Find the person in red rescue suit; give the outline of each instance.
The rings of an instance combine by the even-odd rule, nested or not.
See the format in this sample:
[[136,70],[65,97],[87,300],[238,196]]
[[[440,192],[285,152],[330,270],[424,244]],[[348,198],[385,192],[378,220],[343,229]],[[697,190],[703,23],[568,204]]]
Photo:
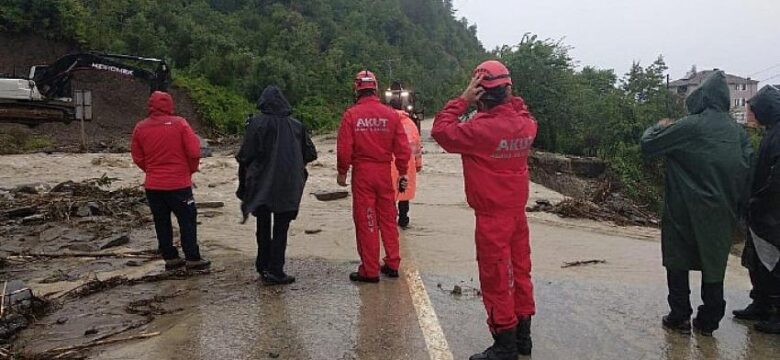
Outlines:
[[[402,110],[402,102],[394,100],[388,104],[395,108],[400,118],[407,136],[412,154],[409,160],[408,171],[408,185],[405,192],[397,192],[396,196],[398,203],[398,225],[402,228],[406,229],[409,225],[410,221],[409,215],[410,207],[410,201],[413,200],[416,194],[417,177],[417,173],[421,171],[423,166],[422,155],[422,145],[419,130],[417,126],[408,115],[406,111]],[[399,175],[397,170],[395,166],[391,167],[394,184],[399,181]]]
[[[361,262],[358,271],[350,274],[350,281],[375,283],[379,281],[380,271],[389,277],[397,277],[400,263],[399,235],[395,220],[397,216],[395,201],[396,185],[403,192],[408,181],[407,175],[409,160],[411,154],[407,137],[398,114],[391,108],[381,103],[377,95],[378,83],[375,75],[366,69],[357,74],[354,85],[357,97],[356,103],[343,114],[337,140],[337,162],[338,176],[337,181],[340,186],[347,186],[347,173],[352,168],[353,217],[356,229],[357,247]],[[393,184],[391,173],[391,165],[395,156],[395,165],[400,175],[399,184]],[[385,252],[384,264],[380,267],[379,263],[380,251],[380,233]]]
[[[530,355],[532,346],[530,334],[531,316],[536,314],[531,277],[531,263],[528,225],[525,208],[529,193],[529,176],[527,158],[537,133],[537,124],[522,98],[512,96],[512,80],[508,69],[498,61],[486,61],[476,68],[471,82],[461,97],[452,100],[436,115],[431,136],[448,152],[461,154],[465,181],[465,190],[468,203],[474,209],[476,217],[476,250],[481,289],[488,316],[488,324],[494,339],[494,344],[482,353],[473,355],[470,360],[515,360],[518,354]],[[458,120],[473,105],[477,105],[478,113],[469,121],[463,123]]]
[[[153,215],[160,253],[165,261],[166,271],[184,267],[193,270],[204,270],[210,268],[210,262],[202,259],[197,242],[197,210],[192,191],[192,174],[198,171],[200,156],[200,141],[185,118],[174,115],[174,101],[168,93],[155,91],[148,100],[149,116],[137,124],[133,132],[131,144],[131,153],[134,163],[145,172],[145,181],[144,185],[148,202]],[[175,215],[178,221],[181,235],[181,245],[185,256],[182,260],[173,242],[171,212]]]

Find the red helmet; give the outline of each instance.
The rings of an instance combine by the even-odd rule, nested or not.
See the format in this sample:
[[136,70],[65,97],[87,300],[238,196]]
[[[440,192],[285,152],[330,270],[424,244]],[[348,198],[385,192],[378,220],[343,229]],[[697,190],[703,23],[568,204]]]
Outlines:
[[370,71],[366,70],[362,70],[356,75],[354,83],[354,90],[357,91],[368,89],[378,90],[378,82],[375,75]]
[[479,85],[485,88],[493,88],[508,85],[512,85],[512,80],[508,68],[500,62],[495,60],[490,60],[482,63],[473,71],[473,76],[483,75],[483,78]]

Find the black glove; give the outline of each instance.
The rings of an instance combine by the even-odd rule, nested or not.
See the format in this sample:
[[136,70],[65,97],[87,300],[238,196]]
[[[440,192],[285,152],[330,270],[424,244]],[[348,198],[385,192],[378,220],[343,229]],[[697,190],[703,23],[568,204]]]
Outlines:
[[399,179],[398,187],[398,191],[403,194],[406,190],[408,186],[408,180],[407,176],[401,176]]

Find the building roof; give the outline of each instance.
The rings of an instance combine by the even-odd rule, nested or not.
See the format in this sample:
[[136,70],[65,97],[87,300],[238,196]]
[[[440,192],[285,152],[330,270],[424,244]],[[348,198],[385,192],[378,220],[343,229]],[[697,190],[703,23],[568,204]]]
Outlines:
[[[694,85],[699,85],[711,74],[716,71],[720,71],[717,69],[712,70],[707,70],[698,72],[689,77],[673,81],[670,84],[671,87],[687,86]],[[729,74],[725,74],[726,78],[728,84],[740,84],[744,83],[753,84],[757,84],[760,82],[749,78],[745,78],[734,75]]]

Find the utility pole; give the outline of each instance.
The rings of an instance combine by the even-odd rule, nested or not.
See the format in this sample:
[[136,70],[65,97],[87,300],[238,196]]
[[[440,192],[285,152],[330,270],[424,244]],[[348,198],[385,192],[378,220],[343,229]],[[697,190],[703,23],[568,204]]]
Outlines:
[[385,59],[385,62],[388,69],[389,82],[391,82],[395,80],[393,73],[393,63],[397,62],[400,60],[398,59]]
[[670,91],[670,76],[668,73],[666,76],[666,92],[665,96],[666,102],[667,111],[667,115],[670,119],[672,116],[672,110],[670,100],[671,95]]

